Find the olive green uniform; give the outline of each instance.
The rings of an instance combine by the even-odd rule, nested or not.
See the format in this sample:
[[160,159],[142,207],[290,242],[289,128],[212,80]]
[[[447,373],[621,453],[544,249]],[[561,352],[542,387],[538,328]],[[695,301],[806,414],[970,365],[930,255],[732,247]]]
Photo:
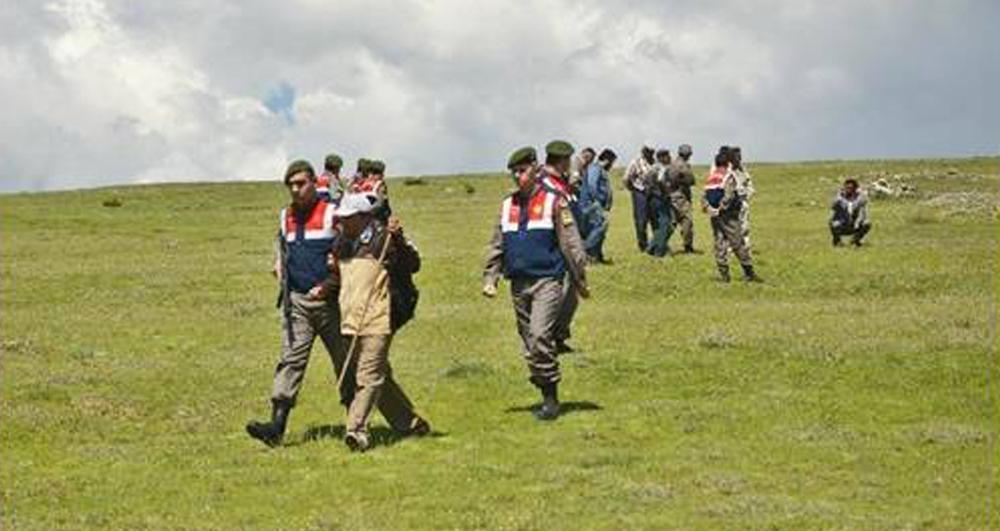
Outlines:
[[728,252],[730,247],[739,260],[742,266],[749,268],[752,264],[752,259],[749,249],[745,244],[740,217],[742,202],[738,194],[738,183],[731,171],[724,181],[724,194],[718,209],[719,211],[711,220],[715,244],[715,257],[719,269],[728,268]]
[[[561,377],[556,351],[556,327],[563,305],[564,282],[569,282],[574,290],[586,290],[585,266],[587,258],[581,237],[565,199],[560,198],[553,210],[553,222],[560,249],[565,261],[567,275],[562,278],[512,278],[510,287],[518,333],[521,338],[523,353],[531,375],[530,381],[538,387],[559,382]],[[497,224],[487,249],[483,283],[495,287],[503,273],[503,239],[501,227]]]
[[695,182],[695,176],[690,164],[679,157],[672,161],[668,169],[668,182],[671,204],[673,211],[673,223],[679,230],[683,239],[684,247],[688,249],[692,248],[694,239],[691,188]]

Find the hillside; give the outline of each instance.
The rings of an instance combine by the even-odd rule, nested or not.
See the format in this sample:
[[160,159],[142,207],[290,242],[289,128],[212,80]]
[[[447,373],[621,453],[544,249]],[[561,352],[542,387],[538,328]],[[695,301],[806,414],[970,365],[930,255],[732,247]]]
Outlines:
[[[706,254],[654,259],[634,251],[628,195],[618,188],[607,250],[616,263],[591,269],[593,296],[579,311],[572,341],[581,351],[563,357],[566,414],[553,424],[540,424],[525,410],[538,400],[521,359],[506,284],[496,301],[479,296],[481,257],[508,180],[496,175],[390,181],[392,205],[424,256],[419,314],[391,348],[395,374],[437,433],[421,440],[395,440],[382,430],[376,450],[351,455],[339,440],[344,416],[332,391],[330,362],[318,344],[284,447],[269,451],[245,435],[244,422],[264,416],[280,339],[274,282],[269,273],[272,234],[286,191],[276,183],[162,185],[0,196],[1,275],[0,497],[3,528],[301,529],[378,528],[748,528],[985,529],[999,523],[997,488],[1000,391],[996,301],[1000,292],[1000,159],[972,159],[751,165],[759,189],[753,212],[755,249],[764,285],[720,284],[715,279],[707,218],[697,213],[696,246]],[[870,244],[862,249],[832,248],[826,226],[828,203],[842,176],[859,175],[865,183],[884,175],[889,183],[906,182],[916,189],[910,196],[873,200]]]

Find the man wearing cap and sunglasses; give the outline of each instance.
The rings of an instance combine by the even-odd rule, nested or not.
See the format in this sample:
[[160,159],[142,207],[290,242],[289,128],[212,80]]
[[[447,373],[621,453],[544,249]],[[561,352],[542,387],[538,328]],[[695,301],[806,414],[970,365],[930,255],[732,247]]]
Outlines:
[[586,255],[574,218],[564,197],[540,183],[536,149],[524,146],[511,154],[507,166],[519,188],[502,201],[498,223],[488,247],[484,272],[483,295],[495,298],[501,275],[509,280],[518,331],[529,370],[531,383],[540,389],[543,400],[541,407],[533,413],[540,420],[554,420],[559,414],[558,387],[561,377],[556,348],[556,327],[563,301],[564,282],[571,282],[571,288],[582,298],[590,297],[585,277]]

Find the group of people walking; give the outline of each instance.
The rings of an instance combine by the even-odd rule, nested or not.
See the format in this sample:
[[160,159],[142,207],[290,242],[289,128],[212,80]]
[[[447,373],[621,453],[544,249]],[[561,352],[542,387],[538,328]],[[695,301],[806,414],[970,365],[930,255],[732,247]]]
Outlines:
[[282,442],[290,412],[295,405],[316,337],[322,341],[336,370],[341,403],[346,407],[344,441],[351,450],[365,451],[373,444],[367,427],[376,408],[400,436],[429,434],[431,425],[414,411],[414,406],[394,378],[388,358],[393,336],[412,316],[419,297],[411,278],[420,269],[420,257],[416,247],[404,234],[401,222],[391,214],[387,187],[384,180],[385,165],[381,161],[360,159],[354,177],[344,179],[340,175],[342,160],[337,154],[326,157],[323,174],[317,175],[309,162],[301,160],[290,163],[283,178],[292,201],[280,212],[274,271],[281,287],[277,305],[282,309],[282,334],[281,353],[273,377],[271,399],[272,411],[270,421],[252,421],[245,427],[250,436],[272,447]]
[[[346,418],[344,441],[351,450],[364,451],[373,445],[367,427],[376,408],[400,436],[425,435],[431,432],[429,421],[419,415],[392,373],[388,355],[393,336],[414,314],[419,295],[411,276],[420,270],[420,255],[390,207],[383,161],[360,159],[353,177],[342,177],[342,158],[332,153],[324,160],[324,171],[318,175],[306,160],[290,163],[283,178],[292,201],[281,213],[276,239],[274,273],[281,287],[278,305],[282,310],[282,347],[271,390],[272,419],[247,423],[248,434],[270,446],[281,444],[291,409],[295,405],[315,338],[320,338],[331,357]],[[545,146],[543,162],[534,147],[521,147],[508,156],[507,168],[516,188],[503,198],[488,246],[483,273],[483,296],[495,298],[501,277],[509,280],[516,327],[531,382],[541,394],[541,403],[532,412],[541,421],[559,417],[560,355],[574,350],[567,342],[579,300],[591,297],[586,274],[588,265],[610,263],[603,250],[613,198],[609,175],[618,156],[610,149],[585,148],[578,156],[570,143],[556,139]],[[695,177],[690,162],[692,147],[683,143],[673,159],[669,150],[644,146],[624,171],[623,185],[631,194],[637,246],[641,252],[660,258],[669,254],[669,239],[676,229],[681,233],[684,253],[695,253],[692,208]],[[719,278],[729,283],[728,253],[738,257],[746,281],[759,282],[750,251],[750,202],[755,190],[739,147],[722,146],[714,157],[701,194],[701,210],[710,216]],[[867,217],[867,198],[849,178],[833,203],[830,228],[835,246],[848,234],[856,246],[872,227]]]

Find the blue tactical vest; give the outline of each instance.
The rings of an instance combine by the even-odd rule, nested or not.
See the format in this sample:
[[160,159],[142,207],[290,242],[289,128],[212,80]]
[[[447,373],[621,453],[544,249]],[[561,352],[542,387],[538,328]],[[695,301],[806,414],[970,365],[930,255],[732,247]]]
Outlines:
[[555,230],[554,212],[559,198],[557,194],[540,187],[536,189],[532,196],[522,205],[520,194],[516,193],[506,198],[503,203],[500,222],[503,244],[504,274],[506,278],[562,278],[566,270],[565,262],[560,248]]
[[306,216],[299,218],[291,208],[282,209],[280,217],[280,230],[286,249],[286,261],[289,289],[298,293],[307,293],[310,289],[326,280],[330,274],[327,264],[327,255],[334,243],[336,236],[334,229],[334,207],[327,202],[321,200],[316,202],[312,211]]

